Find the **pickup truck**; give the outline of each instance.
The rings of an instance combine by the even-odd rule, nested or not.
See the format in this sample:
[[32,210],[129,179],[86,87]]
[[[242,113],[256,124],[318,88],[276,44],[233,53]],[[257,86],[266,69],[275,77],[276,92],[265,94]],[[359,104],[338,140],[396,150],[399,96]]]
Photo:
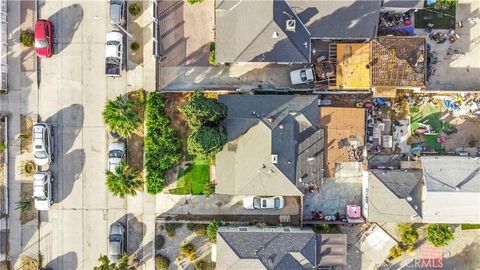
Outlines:
[[290,77],[292,85],[307,84],[316,82],[315,81],[315,76],[313,68],[303,68],[305,69],[300,69],[291,71],[290,73]]
[[115,77],[119,77],[122,68],[123,62],[123,33],[116,31],[111,32],[107,33],[106,40],[106,56],[105,54],[106,71],[105,72],[106,76]]

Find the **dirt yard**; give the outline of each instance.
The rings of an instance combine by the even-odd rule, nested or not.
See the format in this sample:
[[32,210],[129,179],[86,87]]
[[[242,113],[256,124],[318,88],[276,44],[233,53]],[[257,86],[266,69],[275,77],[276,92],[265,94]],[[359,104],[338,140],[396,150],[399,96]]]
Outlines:
[[27,198],[31,200],[31,208],[24,211],[21,211],[20,220],[22,225],[27,223],[37,218],[37,212],[33,204],[33,199],[31,199],[33,195],[33,183],[26,183],[22,182],[21,185],[21,198]]
[[143,171],[144,138],[144,125],[145,103],[145,91],[142,89],[134,91],[128,93],[128,99],[136,101],[136,105],[135,110],[141,119],[141,123],[139,129],[128,139],[127,148],[127,153],[128,163],[131,168],[138,171]]
[[171,125],[180,135],[182,142],[182,150],[185,154],[187,151],[186,144],[187,146],[187,139],[191,131],[182,113],[178,109],[179,107],[187,102],[190,95],[189,93],[166,93],[164,95],[166,102],[166,112],[167,116],[171,119]]
[[33,118],[29,116],[21,115],[21,133],[19,136],[21,140],[20,148],[22,153],[28,152],[32,151],[31,146],[32,148],[32,129],[34,124],[34,120]]

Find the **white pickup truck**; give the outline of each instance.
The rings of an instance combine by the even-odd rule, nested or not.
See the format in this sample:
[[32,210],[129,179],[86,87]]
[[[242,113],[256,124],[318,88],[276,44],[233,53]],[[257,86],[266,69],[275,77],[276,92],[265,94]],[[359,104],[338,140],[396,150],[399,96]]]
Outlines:
[[315,81],[315,75],[313,69],[314,68],[303,68],[305,69],[300,69],[291,71],[290,73],[290,77],[292,85],[307,84],[316,82]]
[[106,76],[115,77],[119,77],[122,69],[123,61],[123,33],[116,31],[111,32],[107,33],[106,40],[106,53],[105,57],[106,57],[105,61],[106,67]]

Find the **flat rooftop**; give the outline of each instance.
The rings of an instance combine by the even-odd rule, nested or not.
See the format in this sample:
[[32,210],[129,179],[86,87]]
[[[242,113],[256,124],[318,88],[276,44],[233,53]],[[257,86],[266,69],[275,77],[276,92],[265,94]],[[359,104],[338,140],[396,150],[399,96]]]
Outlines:
[[344,162],[350,162],[347,147],[340,147],[339,144],[342,140],[347,139],[350,141],[356,140],[362,145],[364,144],[365,130],[365,108],[326,107],[320,107],[319,112],[319,122],[320,128],[325,130],[325,159],[326,161],[324,175],[327,177],[334,177],[336,164]]
[[370,62],[371,51],[369,43],[339,43],[337,46],[337,55],[336,78],[337,84],[335,89],[357,90],[363,90],[371,88],[370,77],[370,69],[367,68]]

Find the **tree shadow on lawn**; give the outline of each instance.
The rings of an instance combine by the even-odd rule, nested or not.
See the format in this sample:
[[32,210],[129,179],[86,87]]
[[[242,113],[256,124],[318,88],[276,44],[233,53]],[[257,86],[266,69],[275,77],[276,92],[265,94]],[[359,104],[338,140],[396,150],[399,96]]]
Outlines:
[[177,184],[177,188],[169,190],[169,194],[182,195],[190,194],[195,195],[202,195],[205,184],[210,180],[210,167],[207,160],[202,159],[197,157],[193,159],[191,163],[188,164],[186,169],[182,168],[179,168]]

